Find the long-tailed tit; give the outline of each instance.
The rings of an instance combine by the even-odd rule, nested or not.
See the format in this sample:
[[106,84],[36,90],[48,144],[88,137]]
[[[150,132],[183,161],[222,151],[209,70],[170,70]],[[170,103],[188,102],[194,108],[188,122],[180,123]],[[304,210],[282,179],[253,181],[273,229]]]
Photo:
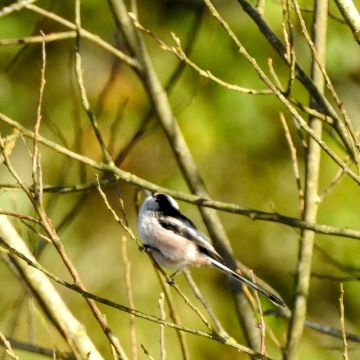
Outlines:
[[140,209],[138,217],[138,228],[145,248],[150,251],[155,260],[162,266],[179,271],[188,266],[213,266],[226,274],[247,285],[265,296],[276,305],[286,306],[280,298],[235,272],[226,266],[223,259],[214,248],[213,246],[188,218],[181,214],[178,204],[171,196],[159,193],[155,194],[146,198]]

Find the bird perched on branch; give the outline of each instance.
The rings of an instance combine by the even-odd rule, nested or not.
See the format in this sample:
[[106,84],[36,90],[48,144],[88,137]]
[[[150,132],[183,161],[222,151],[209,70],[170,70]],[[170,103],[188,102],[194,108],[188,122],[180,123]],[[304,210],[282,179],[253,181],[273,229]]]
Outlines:
[[223,259],[213,246],[188,218],[181,213],[178,204],[171,196],[160,193],[156,193],[145,199],[140,209],[138,217],[138,228],[145,249],[149,251],[158,264],[167,268],[174,269],[176,273],[189,266],[212,266],[233,278],[259,292],[265,296],[277,306],[285,306],[283,300],[246,278],[232,270],[226,265]]

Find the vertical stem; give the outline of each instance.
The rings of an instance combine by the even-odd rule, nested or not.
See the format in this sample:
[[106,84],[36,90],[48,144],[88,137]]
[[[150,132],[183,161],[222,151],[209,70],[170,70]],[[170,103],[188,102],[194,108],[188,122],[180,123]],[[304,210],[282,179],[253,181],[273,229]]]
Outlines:
[[[160,324],[160,358],[161,360],[165,360],[166,356],[165,343],[165,328],[163,324]],[[160,296],[159,300],[160,314],[160,318],[164,321],[166,317],[164,307],[164,297],[165,299],[164,293],[161,293]]]
[[[125,287],[128,304],[130,308],[135,308],[132,286],[131,277],[131,264],[130,260],[128,256],[127,243],[127,237],[123,235],[122,240],[122,252],[123,262],[125,269]],[[137,338],[135,322],[135,317],[132,313],[129,317],[130,336],[131,348],[131,360],[138,360],[137,343]]]
[[339,300],[340,312],[340,320],[342,336],[343,344],[343,359],[345,360],[349,360],[348,353],[348,347],[346,333],[345,328],[344,301],[344,294],[343,283],[341,283],[340,286],[340,296]]
[[[286,348],[284,356],[286,360],[298,359],[300,341],[303,331],[307,308],[307,300],[309,289],[313,247],[315,233],[308,230],[304,230],[301,235],[298,262],[296,270],[293,309],[292,315],[290,321]],[[318,144],[310,137],[308,143],[309,145],[306,157],[305,190],[305,199],[303,219],[312,223],[316,222],[318,207],[318,186],[320,163],[320,154],[321,150]],[[324,65],[325,61],[328,4],[327,0],[315,0],[315,16],[313,26],[313,39],[320,62]],[[312,80],[322,93],[324,88],[324,79],[320,70],[314,58],[312,64]],[[317,137],[321,138],[322,132],[322,123],[320,119],[314,118],[309,118],[310,125]],[[314,99],[310,100],[314,105]]]

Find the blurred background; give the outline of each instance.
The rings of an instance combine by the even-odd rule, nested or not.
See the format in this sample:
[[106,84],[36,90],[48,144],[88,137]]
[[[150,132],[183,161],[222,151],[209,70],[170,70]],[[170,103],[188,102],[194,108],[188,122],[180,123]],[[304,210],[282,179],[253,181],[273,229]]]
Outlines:
[[[304,150],[291,118],[274,96],[250,95],[229,90],[201,77],[186,66],[169,94],[172,107],[197,165],[213,199],[239,204],[244,207],[300,217],[300,203],[289,150],[279,112],[284,112],[297,152],[302,180],[304,171]],[[124,281],[122,229],[113,219],[97,190],[84,193],[45,193],[45,204],[63,242],[89,291],[127,305]],[[233,43],[198,1],[150,0],[139,3],[139,21],[170,45],[174,45],[169,32],[173,32],[181,39],[184,49],[191,41],[192,49],[189,56],[193,62],[224,80],[247,88],[266,89],[252,68],[241,56]],[[102,133],[114,158],[125,148],[150,110],[148,98],[134,71],[114,58],[110,53],[88,41],[81,40],[81,49],[85,86]],[[74,38],[46,44],[46,82],[41,130],[43,136],[94,159],[101,160],[101,151],[81,105],[74,70]],[[290,303],[298,249],[299,231],[281,224],[264,222],[226,213],[219,213],[238,259],[271,285]],[[0,112],[32,129],[36,118],[41,62],[41,44],[0,46]],[[14,338],[48,347],[68,349],[5,264],[0,261],[0,331]],[[360,303],[358,279],[360,275],[360,244],[358,240],[317,235],[312,272],[352,280],[344,282],[346,330],[360,334]],[[162,130],[155,118],[150,118],[144,136],[128,152],[120,167],[140,177],[174,190],[189,192]],[[359,106],[360,74],[359,48],[346,25],[330,17],[328,31],[327,70],[353,122],[354,130],[359,130]],[[286,86],[288,70],[236,1],[213,1],[253,57],[269,73],[267,62],[270,58],[281,82]],[[359,188],[351,179],[344,176],[321,202],[318,223],[359,229]],[[236,316],[232,298],[225,276],[211,269],[194,269],[192,273],[199,287],[229,333],[240,342],[244,342]],[[147,313],[159,314],[158,299],[161,289],[151,263],[129,238],[127,244],[130,261],[135,307]],[[40,147],[45,185],[74,185],[96,180],[97,172],[44,147]],[[312,277],[307,319],[338,328],[340,282]],[[60,24],[29,10],[23,10],[0,18],[0,39],[19,38],[68,30]],[[116,28],[107,3],[90,0],[82,3],[82,27],[126,52],[122,37],[116,34]],[[299,359],[338,359],[341,355],[342,341],[305,329]],[[70,308],[84,324],[99,350],[111,357],[108,343],[80,295],[56,286]],[[52,245],[43,247],[39,238],[21,222],[13,220],[16,227],[45,268],[65,279],[71,279]],[[221,344],[186,334],[192,359],[246,359],[245,355]],[[0,208],[32,215],[32,206],[21,191],[6,186],[14,182],[4,165],[0,165]],[[153,39],[145,36],[145,42],[159,77],[165,86],[180,61],[162,49]],[[115,209],[120,210],[119,195],[123,201],[131,228],[136,231],[135,187],[121,182],[117,186],[106,186],[106,192]],[[136,318],[139,359],[146,358],[139,344],[143,344],[154,358],[159,358],[159,326]],[[129,351],[128,314],[100,305],[114,333]],[[11,156],[14,166],[25,183],[31,184],[31,159],[23,140],[19,138]],[[74,22],[74,1],[38,1],[37,5]],[[310,54],[294,16],[294,35],[297,60],[309,74]],[[282,39],[280,1],[266,1],[264,16],[278,35]],[[321,167],[320,193],[326,190],[338,172],[338,167],[324,154]],[[202,325],[181,300],[174,296],[184,325],[204,329]],[[285,341],[287,321],[266,316],[266,322],[282,345]],[[167,358],[180,359],[181,355],[175,332],[166,328]],[[201,230],[205,231],[197,207],[180,202],[181,209]],[[309,95],[297,81],[292,96],[307,105]],[[267,348],[270,356],[280,358],[279,350],[268,335]],[[338,154],[344,155],[326,131],[323,137]],[[176,281],[190,297],[195,298],[180,274]],[[351,359],[360,356],[359,345],[349,343]],[[40,356],[17,351],[21,359],[36,359]],[[12,129],[0,122],[1,136],[9,135]],[[303,14],[310,27],[312,14],[304,10]],[[302,1],[301,6],[306,10],[314,5],[309,1]],[[341,17],[332,2],[330,12]],[[13,1],[0,1],[1,9]],[[273,307],[264,300],[264,309]]]

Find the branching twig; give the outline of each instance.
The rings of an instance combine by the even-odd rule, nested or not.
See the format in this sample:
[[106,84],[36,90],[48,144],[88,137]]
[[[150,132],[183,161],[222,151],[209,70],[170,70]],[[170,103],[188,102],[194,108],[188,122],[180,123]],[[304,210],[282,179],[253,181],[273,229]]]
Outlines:
[[31,4],[39,0],[22,0],[7,6],[3,7],[0,11],[0,17],[2,17],[10,14],[16,11],[19,11]]
[[[161,267],[155,261],[150,253],[146,252],[153,264],[155,269],[157,269],[166,280],[167,283],[171,283],[176,292],[177,292],[184,301],[195,313],[206,326],[209,330],[214,331],[211,325],[206,318],[201,312],[190,300],[180,288],[174,283],[172,279],[170,279]],[[99,185],[98,188],[99,192],[103,199],[106,206],[112,214],[114,218],[122,227],[128,234],[139,246],[139,248],[142,248],[142,244],[138,238],[134,234],[130,228],[123,219],[119,217],[109,203],[108,199],[107,199],[106,195]]]
[[[318,233],[356,239],[360,239],[360,231],[346,228],[339,228],[327,225],[312,223],[299,219],[290,217],[280,214],[245,208],[237,204],[220,202],[212,200],[207,197],[204,197],[171,190],[167,188],[159,186],[151,182],[138,177],[133,174],[116,167],[111,166],[94,160],[70,150],[39,135],[39,142],[55,151],[89,166],[97,170],[113,172],[116,176],[116,180],[104,180],[105,184],[114,181],[120,180],[154,192],[164,192],[179,200],[195,204],[201,206],[241,215],[248,217],[252,220],[260,220],[280,223],[301,229],[308,229]],[[24,127],[4,114],[0,113],[0,120],[14,127],[22,132],[25,137],[33,138],[34,135],[32,131]],[[98,183],[93,182],[88,184],[67,188],[60,187],[60,190],[65,192],[80,191],[96,188]],[[55,187],[55,191],[59,187]]]
[[[74,354],[82,359],[87,358],[95,360],[101,360],[103,359],[91,341],[82,325],[78,322],[69,310],[47,277],[46,271],[38,264],[12,225],[4,215],[0,215],[0,239],[1,247],[6,249],[16,257],[12,257],[14,263],[31,290],[34,296],[39,300],[39,304],[62,335],[66,339]],[[31,266],[26,265],[31,263]]]
[[[305,21],[302,16],[299,5],[297,0],[292,0],[298,18],[306,41],[310,48],[312,53],[313,59],[316,63],[318,67],[318,71],[320,71],[322,75],[326,85],[329,90],[339,109],[342,115],[343,119],[343,125],[337,124],[338,126],[345,127],[345,131],[347,131],[347,137],[349,140],[351,146],[353,147],[354,159],[358,166],[360,166],[359,159],[359,144],[357,144],[357,140],[349,118],[346,111],[343,103],[340,99],[329,77],[325,68],[323,58],[324,54],[322,49],[319,49],[316,43],[316,40],[312,40],[306,28]],[[317,85],[320,91],[322,89]],[[312,101],[315,102],[314,98]],[[316,81],[313,82],[316,84]],[[316,11],[315,14],[316,17]]]
[[134,26],[140,30],[153,38],[159,45],[161,49],[166,51],[176,56],[180,60],[184,62],[201,76],[206,79],[210,80],[227,89],[235,91],[242,93],[253,95],[272,95],[272,92],[268,90],[258,90],[246,88],[242,87],[238,85],[229,83],[216,76],[209,70],[205,70],[201,68],[189,59],[182,47],[180,39],[173,33],[171,34],[176,43],[176,47],[170,46],[168,45],[156,35],[151,31],[140,24],[140,23],[134,15],[130,13],[129,15],[133,22]]
[[[93,34],[85,29],[81,28],[79,32],[81,37],[85,38],[90,41],[117,57],[131,67],[134,67],[135,69],[139,68],[139,64],[135,60],[114,47],[107,42],[102,39],[98,36]],[[75,31],[77,26],[73,23],[59,16],[52,12],[47,11],[35,5],[32,5],[30,1],[28,5],[26,3],[24,7],[47,18],[51,19],[56,22],[59,23],[68,28]]]
[[[172,111],[169,101],[158,77],[146,48],[143,40],[140,34],[133,25],[131,19],[128,14],[124,1],[119,1],[109,0],[114,18],[122,32],[131,51],[141,65],[141,70],[139,76],[153,106],[156,114],[167,138],[183,176],[192,192],[202,196],[209,196],[204,182],[199,172],[179,126]],[[219,251],[224,257],[230,266],[235,267],[235,261],[232,255],[231,245],[224,228],[215,211],[201,207],[199,209],[210,236],[214,242]],[[243,301],[237,301],[238,312],[241,313],[240,320],[246,337],[248,342],[253,349],[258,348],[258,340],[254,328],[256,322],[254,317],[247,302]],[[242,298],[241,290],[233,293],[236,299]]]
[[[321,110],[335,120],[334,126],[350,155],[354,158],[355,156],[352,142],[344,125],[334,109],[330,103],[301,67],[297,62],[294,65],[296,78],[302,83],[309,93],[314,99]],[[286,57],[287,52],[285,47],[267,22],[248,0],[237,0],[245,11],[254,22],[260,31],[283,60],[291,67],[291,60]]]
[[155,316],[146,314],[138,310],[133,309],[104,298],[97,296],[82,289],[77,285],[63,280],[45,269],[28,255],[26,257],[23,253],[26,248],[24,243],[22,246],[22,251],[17,250],[11,246],[0,237],[0,246],[7,250],[12,254],[26,262],[27,265],[39,271],[59,284],[80,294],[84,297],[114,308],[127,313],[135,315],[137,317],[172,328],[177,329],[192,334],[217,341],[225,345],[227,345],[250,355],[259,357],[259,359],[270,360],[270,358],[262,355],[246,347],[235,342],[231,339],[227,339],[220,337],[212,332],[207,333],[201,330],[194,329],[187,327],[181,326],[159,318]]
[[[212,4],[210,0],[204,0],[214,18],[219,22],[226,32],[236,45],[240,53],[252,66],[263,82],[270,88],[280,101],[288,110],[298,123],[317,144],[319,144],[326,154],[356,182],[360,184],[360,177],[349,168],[329,147],[314,131],[293,107],[287,99],[274,85],[266,75],[257,62],[248,52],[237,37],[228,24],[221,16]],[[351,139],[350,140],[351,154],[355,154]],[[346,137],[349,141],[349,136]]]

